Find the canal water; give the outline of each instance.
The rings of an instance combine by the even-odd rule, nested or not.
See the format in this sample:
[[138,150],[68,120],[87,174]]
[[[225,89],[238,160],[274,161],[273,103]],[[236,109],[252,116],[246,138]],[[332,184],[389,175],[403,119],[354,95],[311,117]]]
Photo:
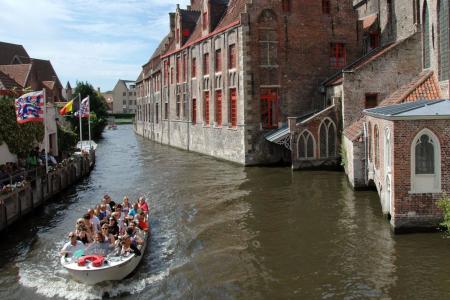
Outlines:
[[[90,177],[1,236],[0,251],[0,299],[99,299],[104,298],[127,299],[450,299],[450,240],[441,233],[425,234],[393,235],[386,220],[382,216],[377,194],[373,192],[354,192],[349,186],[343,173],[334,172],[293,172],[288,168],[246,168],[193,153],[189,153],[151,142],[134,135],[131,126],[120,126],[117,131],[107,131],[99,144],[96,166]],[[130,278],[117,282],[88,286],[73,281],[59,264],[58,252],[78,217],[99,201],[106,191],[117,201],[127,194],[132,200],[144,194],[150,201],[152,235],[148,248],[140,265]]]

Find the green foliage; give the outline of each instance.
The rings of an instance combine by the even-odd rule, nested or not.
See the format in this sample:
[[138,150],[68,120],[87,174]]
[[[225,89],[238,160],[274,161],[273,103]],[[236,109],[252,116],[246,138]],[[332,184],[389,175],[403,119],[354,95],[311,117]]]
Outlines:
[[[91,133],[92,139],[96,139],[100,138],[103,131],[107,123],[106,119],[107,117],[107,106],[106,101],[103,96],[96,91],[92,85],[87,82],[77,82],[76,86],[73,93],[75,95],[81,94],[81,100],[90,95],[91,122]],[[72,127],[75,134],[79,135],[79,119],[72,115],[66,117],[69,122],[70,122]],[[82,119],[83,137],[83,141],[88,139],[88,119]]]
[[450,198],[445,194],[444,194],[441,199],[439,199],[436,203],[436,204],[443,212],[443,221],[441,224],[441,226],[445,227],[448,231],[450,228]]
[[16,120],[14,101],[12,97],[1,96],[0,99],[0,145],[4,142],[7,144],[10,152],[23,158],[27,156],[30,151],[37,145],[35,144],[42,142],[44,135],[44,127],[42,122],[32,122],[24,124],[18,124]]
[[58,133],[58,145],[59,151],[64,152],[69,152],[76,146],[78,139],[77,135],[73,132],[70,130],[58,125],[57,127]]

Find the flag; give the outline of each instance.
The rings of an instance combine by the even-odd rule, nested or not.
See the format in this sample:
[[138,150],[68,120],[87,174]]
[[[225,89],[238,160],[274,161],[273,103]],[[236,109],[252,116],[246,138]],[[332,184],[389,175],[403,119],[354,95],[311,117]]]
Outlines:
[[64,115],[73,111],[73,106],[74,100],[69,101],[59,112],[62,115]]
[[85,118],[89,117],[90,113],[89,96],[88,96],[82,100],[80,106],[79,111],[75,113],[77,116],[81,115],[81,118]]
[[21,124],[29,122],[44,122],[44,104],[45,100],[43,91],[39,91],[37,92],[31,92],[23,95],[15,100],[17,123]]

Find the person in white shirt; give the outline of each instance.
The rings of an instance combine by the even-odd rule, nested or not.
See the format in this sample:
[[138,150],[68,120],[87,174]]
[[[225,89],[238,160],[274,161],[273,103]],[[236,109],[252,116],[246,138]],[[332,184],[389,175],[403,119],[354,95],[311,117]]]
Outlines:
[[91,216],[90,221],[93,227],[94,232],[94,236],[100,229],[100,221],[98,217],[94,214],[94,210],[91,208],[89,209],[88,210],[88,214]]
[[70,241],[65,244],[62,249],[60,253],[63,256],[68,257],[72,257],[75,252],[79,250],[84,250],[84,245],[81,241],[77,240],[77,236],[74,232],[70,232],[68,236],[70,239]]

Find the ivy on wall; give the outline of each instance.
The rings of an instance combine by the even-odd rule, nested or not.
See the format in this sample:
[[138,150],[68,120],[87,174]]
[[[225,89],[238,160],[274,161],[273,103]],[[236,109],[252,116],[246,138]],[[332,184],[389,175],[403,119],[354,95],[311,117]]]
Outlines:
[[37,145],[35,144],[42,142],[44,138],[44,127],[42,122],[34,122],[23,124],[18,124],[16,120],[14,101],[12,97],[1,96],[0,99],[0,144],[7,143],[10,152],[17,155],[22,158],[26,157],[31,150]]

